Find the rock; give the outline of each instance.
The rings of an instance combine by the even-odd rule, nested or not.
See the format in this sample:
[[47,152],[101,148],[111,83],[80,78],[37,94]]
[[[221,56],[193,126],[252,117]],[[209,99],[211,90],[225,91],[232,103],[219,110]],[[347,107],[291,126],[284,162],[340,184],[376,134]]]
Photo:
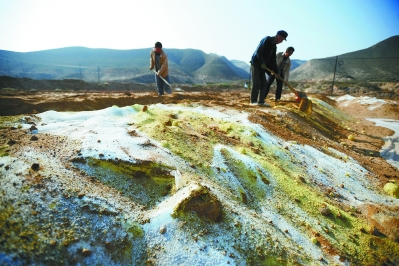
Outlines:
[[215,221],[218,219],[221,214],[222,210],[221,204],[219,202],[209,198],[200,196],[193,198],[187,205],[187,210],[191,210],[196,212],[199,216],[207,218],[210,220]]
[[306,181],[304,177],[302,176],[298,176],[298,178],[301,182],[306,183]]
[[270,183],[270,181],[264,177],[261,178],[261,179],[264,184],[269,185]]
[[355,139],[356,138],[352,135],[349,135],[348,138],[348,140],[354,141]]
[[106,242],[105,244],[105,248],[108,250],[111,250],[112,248],[112,244],[110,242]]
[[33,163],[31,167],[32,170],[38,171],[40,169],[40,165],[37,163]]
[[222,205],[215,195],[210,193],[210,189],[202,186],[199,186],[198,188],[190,192],[190,195],[181,202],[175,207],[174,214],[171,216],[178,216],[178,214],[182,212],[184,213],[194,211],[199,217],[207,219],[207,220],[216,221],[221,217],[222,211]]
[[166,227],[162,226],[161,226],[159,230],[160,234],[164,234],[166,231]]
[[92,253],[93,252],[89,249],[85,248],[83,248],[82,253],[82,255],[86,257],[91,255]]
[[311,242],[314,244],[318,244],[318,241],[316,237],[311,237]]
[[38,139],[39,138],[35,135],[34,134],[31,138],[32,141],[37,141]]
[[322,215],[326,216],[330,215],[331,212],[330,209],[326,206],[324,207],[319,208],[319,211]]
[[142,109],[143,112],[146,112],[148,110],[148,106],[146,105],[144,105]]
[[30,132],[34,134],[38,133],[38,130],[33,124],[29,129]]
[[18,142],[14,140],[10,140],[6,143],[10,146],[11,146],[17,143]]
[[389,182],[385,184],[383,188],[384,190],[387,194],[396,198],[399,198],[399,187],[398,182],[394,180],[387,181]]

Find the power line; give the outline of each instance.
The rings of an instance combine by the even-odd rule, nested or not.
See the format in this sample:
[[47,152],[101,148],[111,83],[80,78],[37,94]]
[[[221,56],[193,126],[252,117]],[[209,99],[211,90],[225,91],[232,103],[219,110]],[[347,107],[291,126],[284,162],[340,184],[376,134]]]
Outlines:
[[[376,57],[370,57],[354,58],[338,56],[339,58],[343,60],[344,59],[354,59],[358,60],[363,59],[399,59],[399,57],[380,57],[374,58]],[[328,58],[314,59],[310,59],[313,60],[335,60],[335,56],[334,58]]]

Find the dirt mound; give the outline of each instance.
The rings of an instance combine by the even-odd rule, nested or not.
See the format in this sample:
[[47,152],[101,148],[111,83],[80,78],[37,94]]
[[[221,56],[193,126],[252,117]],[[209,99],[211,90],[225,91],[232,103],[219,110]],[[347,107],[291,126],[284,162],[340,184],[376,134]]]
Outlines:
[[[172,265],[167,259],[189,254],[198,261],[208,262],[209,257],[220,264],[232,263],[266,264],[270,261],[285,264],[351,263],[358,264],[398,263],[399,259],[397,255],[399,232],[395,229],[399,223],[398,208],[396,204],[367,202],[362,195],[349,191],[359,174],[367,185],[359,188],[379,195],[389,180],[398,180],[399,171],[380,156],[380,150],[384,143],[382,137],[393,134],[392,130],[375,126],[364,117],[397,118],[398,106],[393,102],[370,104],[362,102],[347,105],[323,95],[309,95],[314,108],[310,115],[300,112],[292,94],[285,94],[282,101],[277,103],[267,100],[271,107],[249,106],[249,91],[239,89],[187,87],[170,95],[158,96],[155,91],[23,91],[3,90],[0,96],[0,115],[22,115],[17,117],[3,117],[4,126],[11,121],[30,126],[29,130],[6,126],[0,128],[1,154],[4,158],[11,155],[0,167],[4,185],[1,211],[4,216],[0,223],[6,229],[0,232],[9,242],[0,242],[0,247],[8,255],[17,250],[16,258],[22,261],[39,261],[43,260],[65,258],[72,264],[90,259],[110,258],[108,263],[131,264],[132,260],[140,263]],[[62,124],[72,132],[79,131],[85,133],[74,141],[68,137],[43,133],[34,135],[35,126],[55,128],[61,125],[42,125],[39,117],[46,114],[31,115],[48,111],[90,111],[105,110],[100,120],[92,121],[85,115],[82,124],[74,125],[75,120],[63,120]],[[181,180],[194,182],[179,189],[173,182],[172,174],[164,164],[167,160],[182,161]],[[349,165],[356,165],[356,174],[341,173],[343,182],[325,184],[315,178],[319,175],[334,179],[338,162],[342,169]],[[107,144],[107,136],[117,134],[118,119],[131,119],[122,126],[134,142],[121,146],[125,140],[112,139]],[[329,160],[328,168],[316,163],[316,158],[304,157],[305,149]],[[113,110],[130,113],[111,118],[110,128],[103,127],[107,124],[105,113]],[[86,142],[96,159],[83,158],[81,142]],[[125,157],[110,158],[108,152],[120,145]],[[152,161],[139,157],[140,152],[152,151]],[[166,212],[174,204],[175,219],[165,225],[171,215]],[[360,204],[358,208],[348,203],[344,192]],[[217,113],[210,116],[194,112],[196,108]],[[23,225],[18,215],[24,215],[33,227]],[[277,209],[266,212],[261,200]],[[46,241],[37,241],[35,231],[39,232]],[[248,163],[250,159],[264,162],[267,169],[261,164]],[[20,238],[12,243],[14,231]],[[218,119],[218,115],[228,117],[228,121]],[[173,247],[181,248],[173,256]],[[127,160],[139,158],[134,164]],[[71,257],[67,250],[77,253]],[[114,104],[122,108],[111,108]]]

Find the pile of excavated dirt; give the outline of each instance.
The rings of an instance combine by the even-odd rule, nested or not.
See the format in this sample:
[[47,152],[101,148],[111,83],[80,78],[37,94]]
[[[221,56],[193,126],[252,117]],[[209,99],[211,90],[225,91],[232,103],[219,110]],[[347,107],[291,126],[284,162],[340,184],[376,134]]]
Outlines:
[[[226,145],[246,145],[245,149],[261,156],[263,151],[253,142],[243,143],[236,135],[229,135],[230,125],[225,129],[215,123],[206,124],[206,131],[202,132],[193,126],[200,116],[184,124],[177,116],[184,116],[183,107],[197,106],[218,110],[234,110],[235,114],[248,113],[248,120],[287,142],[307,146],[326,153],[331,149],[342,155],[333,155],[345,162],[345,156],[352,158],[365,170],[360,170],[372,187],[381,192],[388,181],[399,181],[399,170],[391,165],[379,154],[384,144],[383,137],[394,134],[392,130],[374,125],[365,118],[380,118],[399,119],[399,106],[395,101],[385,100],[385,104],[370,106],[370,100],[346,105],[344,100],[338,102],[324,95],[310,95],[315,111],[309,114],[300,113],[293,94],[283,94],[283,100],[277,103],[267,100],[271,107],[249,106],[249,90],[218,88],[198,88],[186,87],[170,95],[158,96],[155,91],[99,91],[95,90],[73,91],[48,91],[0,90],[0,116],[20,116],[22,122],[35,125],[37,119],[35,115],[49,110],[74,112],[100,110],[114,106],[123,107],[133,105],[144,106],[141,112],[146,113],[148,106],[159,104],[176,105],[177,110],[165,122],[165,132],[175,130],[177,139],[183,130],[192,142],[205,145],[214,138]],[[7,191],[32,191],[45,201],[52,197],[59,198],[49,210],[30,202],[29,194],[20,199],[21,212],[27,212],[44,223],[54,225],[39,229],[55,239],[45,245],[35,236],[19,227],[18,220],[7,220],[15,216],[15,210],[10,207],[2,210],[0,224],[20,235],[20,242],[11,247],[0,244],[0,263],[4,249],[9,254],[14,253],[18,261],[40,261],[42,249],[54,248],[51,256],[66,259],[49,263],[89,265],[94,250],[73,246],[90,233],[112,235],[117,242],[103,242],[105,255],[110,254],[110,259],[107,263],[123,264],[131,261],[127,254],[134,248],[145,249],[139,240],[147,229],[149,221],[162,211],[162,206],[168,207],[168,200],[149,212],[164,196],[175,193],[168,182],[170,177],[160,165],[149,165],[139,171],[122,165],[122,160],[117,158],[114,163],[125,171],[133,171],[139,178],[155,172],[164,178],[162,187],[146,198],[138,196],[143,192],[138,189],[135,201],[128,200],[119,190],[117,186],[109,187],[106,182],[118,182],[118,180],[108,180],[107,174],[100,173],[102,179],[76,168],[77,164],[100,165],[105,169],[115,167],[109,160],[88,162],[79,157],[81,151],[78,144],[65,137],[43,134],[36,140],[22,129],[3,126],[0,130],[0,144],[2,156],[25,156],[33,150],[42,151],[46,158],[37,156],[37,160],[49,162],[52,169],[41,169],[39,165],[33,165],[27,170],[4,169],[9,165],[1,165],[3,171],[18,171],[14,183],[8,184]],[[399,257],[387,252],[387,257],[381,255],[386,249],[399,247],[399,209],[396,205],[390,206],[366,203],[354,211],[336,195],[335,189],[300,176],[296,182],[309,184],[310,191],[322,191],[330,205],[334,204],[334,217],[326,206],[318,210],[331,221],[321,227],[322,235],[306,223],[299,225],[305,228],[318,248],[332,258],[340,258],[330,263],[364,262],[364,258],[355,257],[356,251],[350,250],[351,257],[344,252],[346,243],[332,244],[322,234],[334,234],[334,230],[355,225],[348,225],[352,218],[367,221],[369,228],[363,228],[349,237],[351,247],[358,245],[363,233],[371,236],[367,247],[380,253],[373,254],[370,263],[393,265],[399,262]],[[176,193],[175,197],[185,198],[177,205],[176,216],[182,215],[179,211],[193,210],[200,216],[205,216],[210,223],[193,226],[192,221],[198,221],[192,217],[167,228],[162,224],[156,224],[158,232],[148,236],[148,252],[133,259],[151,265],[172,265],[173,260],[157,261],[160,257],[164,258],[167,247],[163,241],[168,237],[168,230],[181,230],[189,226],[194,231],[187,238],[199,243],[208,236],[216,234],[209,225],[222,219],[236,219],[229,231],[242,228],[240,239],[248,237],[246,224],[240,220],[238,203],[222,201],[231,191],[226,191],[226,195],[219,195],[213,186],[199,185],[201,179]],[[226,249],[239,252],[250,248],[233,242],[221,252],[219,243],[208,242],[197,250],[200,261],[208,263],[207,256],[215,256],[215,262],[222,264],[240,264],[241,259]],[[265,235],[265,241],[274,241],[276,250],[283,244],[282,249],[271,257],[271,263],[300,264],[284,246],[284,236],[291,236],[291,228],[272,235]],[[138,145],[146,150],[155,149],[155,144],[144,138],[133,129],[128,133],[141,141]],[[269,263],[266,253],[254,246],[251,263]],[[89,215],[81,219],[72,217],[75,213],[68,201],[72,201]],[[251,216],[254,222],[253,231],[263,228],[262,221],[255,210]],[[40,248],[33,258],[18,252],[18,244],[31,251]],[[252,195],[242,192],[241,199],[245,206],[257,205],[250,201]],[[207,165],[187,165],[191,172],[207,169]],[[85,226],[95,222],[95,223],[96,232],[86,232]],[[129,233],[129,238],[119,235],[118,227],[125,228]],[[314,261],[314,265],[323,265],[328,262],[321,257]],[[324,103],[337,108],[341,113],[330,112]],[[150,131],[143,121],[133,126]],[[0,230],[1,238],[11,238],[10,233]],[[77,250],[76,256],[69,256],[67,248]],[[292,170],[276,165],[279,171],[288,173]],[[231,158],[224,154],[226,161],[240,162],[237,158]],[[239,173],[243,170],[231,163],[231,168]],[[57,177],[66,176],[56,188]],[[316,171],[330,171],[319,166],[315,165]],[[226,170],[221,166],[217,168],[221,176]],[[222,207],[232,213],[221,214]],[[180,246],[180,236],[173,243]],[[295,198],[294,203],[301,205],[300,199]],[[337,124],[337,116],[345,119]],[[168,155],[157,153],[158,159]],[[394,244],[379,247],[388,241]],[[351,218],[340,216],[349,212]],[[160,115],[151,110],[148,115]],[[286,212],[285,206],[276,212]],[[179,248],[188,249],[184,242]],[[287,145],[284,150],[295,149]],[[57,241],[56,236],[62,238],[63,242]],[[269,186],[269,181],[265,178],[264,183]],[[88,134],[99,134],[88,130]],[[302,162],[308,166],[313,162]],[[16,199],[17,195],[6,196]],[[71,227],[78,228],[72,233]],[[99,139],[95,141],[99,143],[105,140]],[[111,224],[108,232],[106,224]],[[221,149],[221,154],[228,151]],[[8,262],[9,257],[2,260]],[[338,226],[333,225],[338,220]],[[113,206],[107,207],[112,202]]]

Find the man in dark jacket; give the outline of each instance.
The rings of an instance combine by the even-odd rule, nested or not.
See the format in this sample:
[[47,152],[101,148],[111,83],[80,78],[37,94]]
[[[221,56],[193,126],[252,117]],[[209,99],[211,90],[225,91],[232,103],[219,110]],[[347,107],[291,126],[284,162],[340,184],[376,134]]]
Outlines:
[[251,94],[250,99],[250,104],[254,105],[271,106],[265,102],[266,90],[266,72],[268,75],[272,74],[266,71],[266,67],[272,70],[276,73],[278,72],[276,61],[276,52],[277,50],[276,45],[287,39],[288,33],[280,29],[274,37],[268,36],[262,39],[259,44],[254,53],[251,60],[252,84]]

